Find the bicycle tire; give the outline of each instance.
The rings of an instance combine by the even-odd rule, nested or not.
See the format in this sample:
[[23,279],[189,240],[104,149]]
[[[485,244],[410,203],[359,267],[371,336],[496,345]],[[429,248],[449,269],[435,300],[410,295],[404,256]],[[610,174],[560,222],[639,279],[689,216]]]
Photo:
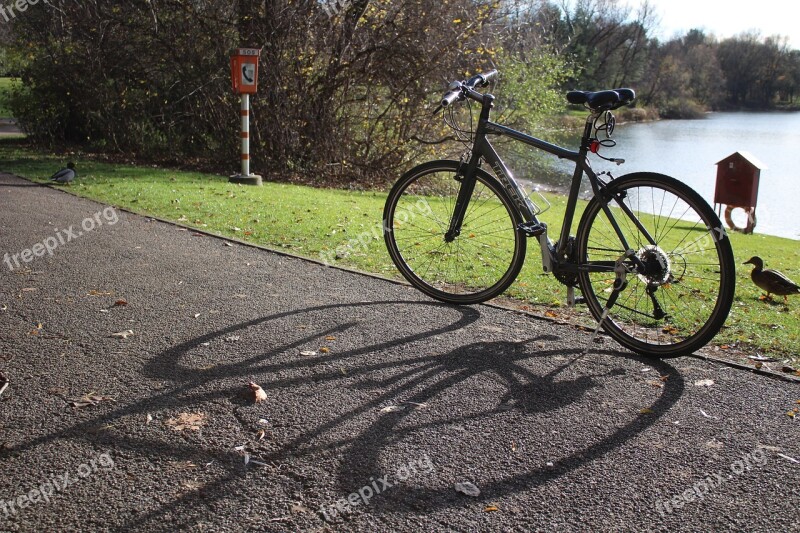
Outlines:
[[504,292],[515,280],[524,262],[526,250],[526,237],[518,228],[522,220],[512,201],[494,177],[481,169],[477,169],[475,189],[468,205],[460,235],[449,243],[443,238],[448,229],[461,182],[463,164],[450,160],[439,160],[422,164],[406,172],[390,191],[384,208],[383,223],[384,237],[389,254],[402,275],[415,287],[434,299],[453,304],[473,304],[486,301]]
[[[735,266],[730,241],[718,217],[703,198],[689,187],[676,179],[656,173],[634,173],[613,180],[606,190],[610,208],[629,244],[647,267],[646,274],[627,274],[628,284],[603,322],[603,329],[620,344],[643,356],[666,358],[689,354],[705,346],[721,329],[731,308],[735,289]],[[597,197],[588,203],[579,223],[576,239],[580,258],[586,263],[616,260],[625,253]],[[593,272],[581,269],[578,276],[580,287],[593,316],[599,321],[615,278],[614,272]],[[642,232],[617,204],[623,201],[656,241],[653,245],[645,240]],[[659,318],[658,306],[666,314]]]

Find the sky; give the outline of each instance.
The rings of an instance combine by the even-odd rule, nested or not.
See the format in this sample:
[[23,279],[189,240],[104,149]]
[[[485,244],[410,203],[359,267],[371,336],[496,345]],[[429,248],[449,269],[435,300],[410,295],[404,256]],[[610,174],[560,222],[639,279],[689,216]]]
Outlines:
[[[800,3],[795,0],[650,0],[650,4],[654,7],[661,21],[656,36],[663,40],[667,40],[678,34],[684,34],[689,30],[695,28],[703,29],[707,34],[714,34],[719,40],[751,30],[758,30],[763,37],[777,34],[788,37],[790,48],[800,49]],[[630,6],[638,6],[642,0],[627,0]]]

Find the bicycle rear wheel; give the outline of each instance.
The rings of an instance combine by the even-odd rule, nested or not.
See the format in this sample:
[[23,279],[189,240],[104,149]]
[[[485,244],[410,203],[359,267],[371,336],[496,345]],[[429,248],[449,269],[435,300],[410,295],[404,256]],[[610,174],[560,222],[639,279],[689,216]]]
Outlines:
[[[716,335],[728,316],[735,290],[735,266],[730,242],[716,214],[696,192],[678,180],[658,174],[635,173],[614,180],[608,187],[610,211],[635,254],[645,266],[645,273],[627,274],[628,283],[603,323],[604,330],[622,345],[642,355],[658,357],[672,357],[690,353],[702,347]],[[626,253],[599,200],[595,198],[589,202],[579,225],[577,237],[579,256],[591,267],[609,270],[592,272],[581,268],[579,283],[591,313],[599,320],[612,289],[615,278],[612,264]]]
[[422,164],[410,170],[398,181],[389,194],[384,211],[384,237],[391,258],[404,277],[414,286],[429,296],[448,303],[473,304],[488,300],[500,294],[514,281],[524,262],[526,247],[525,236],[517,228],[522,221],[511,200],[494,178],[483,170],[478,169],[475,188],[469,202],[460,234],[449,242],[445,239],[463,178],[460,162],[443,160]]

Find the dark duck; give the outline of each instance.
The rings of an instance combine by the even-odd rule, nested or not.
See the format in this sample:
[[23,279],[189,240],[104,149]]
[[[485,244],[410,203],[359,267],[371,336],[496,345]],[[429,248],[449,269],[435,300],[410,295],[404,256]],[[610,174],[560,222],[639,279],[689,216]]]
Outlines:
[[66,184],[70,183],[74,180],[77,175],[74,169],[76,165],[70,161],[65,168],[63,168],[51,176],[50,180],[57,183]]
[[763,260],[759,256],[754,256],[744,263],[754,265],[751,275],[752,282],[767,293],[767,298],[772,299],[771,294],[775,294],[783,297],[786,303],[788,295],[800,293],[800,287],[779,271],[763,268],[764,264]]

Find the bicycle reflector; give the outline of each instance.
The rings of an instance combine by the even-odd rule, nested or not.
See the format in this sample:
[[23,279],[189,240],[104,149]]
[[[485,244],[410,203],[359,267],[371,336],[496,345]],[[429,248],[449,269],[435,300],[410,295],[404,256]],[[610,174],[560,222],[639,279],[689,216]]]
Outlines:
[[596,139],[591,141],[589,148],[592,153],[597,154],[601,145],[602,144]]

